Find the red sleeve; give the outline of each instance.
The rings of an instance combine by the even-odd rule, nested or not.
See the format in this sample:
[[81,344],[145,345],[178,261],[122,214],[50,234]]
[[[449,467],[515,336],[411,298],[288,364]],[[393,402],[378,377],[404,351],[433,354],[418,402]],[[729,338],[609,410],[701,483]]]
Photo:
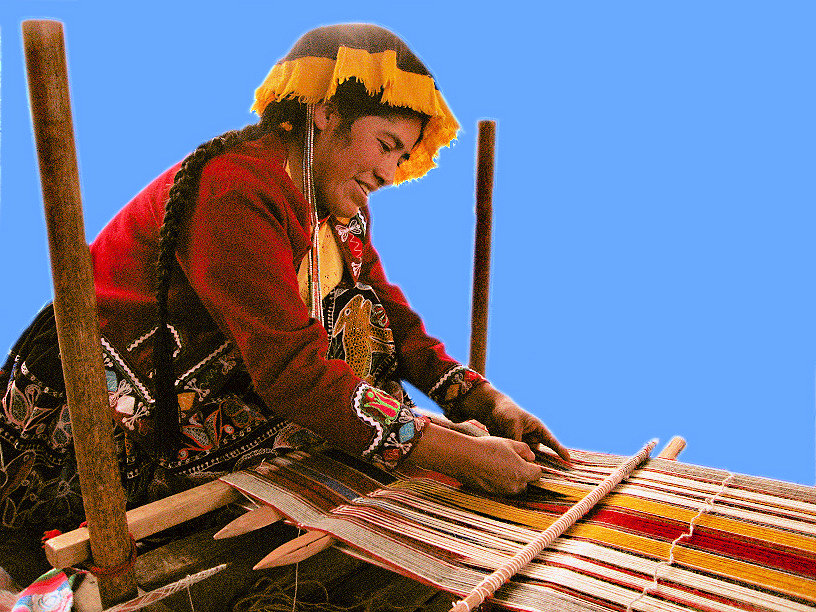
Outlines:
[[462,398],[474,385],[483,382],[483,378],[448,355],[442,342],[428,335],[420,317],[410,306],[406,297],[400,288],[387,280],[380,258],[370,239],[371,232],[370,214],[364,210],[368,228],[364,245],[361,277],[374,288],[388,314],[396,345],[401,376],[431,398],[447,413],[454,402]]
[[[296,268],[308,249],[308,216],[305,202],[280,166],[235,154],[218,157],[208,163],[200,179],[198,202],[184,226],[178,247],[180,265],[198,296],[221,330],[235,342],[259,395],[275,413],[301,425],[350,452],[374,459],[383,452],[386,439],[397,429],[412,435],[414,430],[405,423],[414,417],[399,404],[383,406],[394,399],[371,388],[354,375],[344,361],[325,359],[328,343],[325,329],[310,316],[299,295]],[[413,436],[402,440],[408,452]]]

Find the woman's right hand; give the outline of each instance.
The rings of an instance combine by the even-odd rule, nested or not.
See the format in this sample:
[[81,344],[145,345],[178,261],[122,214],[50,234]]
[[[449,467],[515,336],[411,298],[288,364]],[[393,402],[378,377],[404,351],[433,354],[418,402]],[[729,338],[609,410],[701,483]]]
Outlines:
[[501,437],[487,436],[472,439],[476,450],[463,453],[460,459],[462,464],[457,474],[451,474],[465,485],[483,490],[489,493],[504,494],[517,494],[526,489],[527,484],[539,479],[543,469],[533,462],[535,455],[526,443]]
[[535,457],[528,445],[522,442],[496,436],[471,437],[431,423],[425,427],[422,436],[407,459],[422,467],[450,475],[467,486],[491,493],[504,495],[521,493],[527,485],[541,477],[542,468],[533,462]]

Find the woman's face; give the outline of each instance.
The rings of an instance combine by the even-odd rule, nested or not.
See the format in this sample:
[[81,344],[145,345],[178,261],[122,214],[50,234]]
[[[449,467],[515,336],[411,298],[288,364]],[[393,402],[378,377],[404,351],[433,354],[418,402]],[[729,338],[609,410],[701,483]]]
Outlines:
[[316,107],[315,125],[321,131],[315,136],[313,166],[313,175],[318,202],[339,218],[349,218],[355,215],[359,208],[367,204],[369,194],[379,188],[392,184],[397,166],[407,158],[420,136],[421,122],[419,118],[395,116],[390,117],[364,116],[353,122],[347,132],[340,124],[340,117],[331,106],[323,104]]

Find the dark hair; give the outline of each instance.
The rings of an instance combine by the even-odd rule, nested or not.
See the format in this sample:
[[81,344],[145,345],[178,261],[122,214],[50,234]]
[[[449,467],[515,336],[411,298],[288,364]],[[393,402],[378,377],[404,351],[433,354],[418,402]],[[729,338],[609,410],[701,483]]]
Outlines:
[[[420,119],[423,132],[429,116],[407,107],[396,107],[382,102],[382,91],[372,95],[363,83],[353,78],[345,81],[338,86],[330,101],[335,107],[341,118],[340,129],[348,132],[355,121],[364,116],[397,117],[415,117]],[[287,141],[304,137],[306,114],[306,106],[294,97],[268,104],[263,113],[263,122],[267,124],[283,139]]]
[[[165,213],[160,235],[160,248],[156,268],[156,292],[158,327],[155,334],[153,351],[155,391],[154,438],[158,451],[170,460],[171,442],[179,431],[178,406],[174,386],[175,372],[173,366],[173,341],[168,324],[168,298],[179,235],[184,217],[195,201],[201,172],[208,161],[241,143],[258,139],[272,131],[285,141],[292,142],[304,135],[307,106],[296,99],[286,99],[268,104],[260,122],[238,130],[227,132],[201,145],[185,158],[176,174],[165,207]],[[362,83],[353,78],[339,85],[331,101],[336,107],[341,119],[340,127],[347,131],[358,118],[371,115],[388,117],[401,116],[421,118],[423,131],[429,116],[404,107],[394,107],[381,102],[382,93],[371,95]]]

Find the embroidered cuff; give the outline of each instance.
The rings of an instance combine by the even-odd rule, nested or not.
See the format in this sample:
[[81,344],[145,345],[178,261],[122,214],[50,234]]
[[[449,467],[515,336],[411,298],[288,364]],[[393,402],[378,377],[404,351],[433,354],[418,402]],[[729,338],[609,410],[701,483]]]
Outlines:
[[384,392],[366,383],[360,383],[353,397],[354,408],[358,418],[374,428],[375,433],[371,443],[362,453],[363,458],[382,468],[390,470],[395,468],[412,449],[427,421],[424,417],[418,417],[406,406]]
[[457,404],[475,387],[488,381],[478,373],[462,365],[457,365],[447,371],[431,389],[427,395],[441,407],[445,415],[450,417],[451,412],[455,410]]

